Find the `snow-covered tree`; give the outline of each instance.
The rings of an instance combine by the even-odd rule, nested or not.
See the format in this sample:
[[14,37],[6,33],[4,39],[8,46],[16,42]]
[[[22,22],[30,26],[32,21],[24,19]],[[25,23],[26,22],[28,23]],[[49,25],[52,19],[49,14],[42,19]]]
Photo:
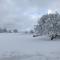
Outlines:
[[7,33],[8,32],[6,28],[2,29],[1,27],[0,29],[0,33]]
[[8,32],[6,28],[4,28],[3,31],[5,33],[7,33]]
[[18,33],[18,30],[16,29],[13,30],[14,33]]
[[43,34],[48,34],[52,33],[50,34],[54,33],[52,34],[60,33],[60,14],[56,12],[57,13],[43,15],[38,21],[38,24],[34,26],[36,27],[34,29],[36,34],[45,35]]

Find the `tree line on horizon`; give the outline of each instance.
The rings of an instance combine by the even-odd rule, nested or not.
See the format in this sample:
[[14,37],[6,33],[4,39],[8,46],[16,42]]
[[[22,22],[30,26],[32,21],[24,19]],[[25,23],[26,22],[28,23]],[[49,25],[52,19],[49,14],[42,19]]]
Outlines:
[[18,33],[18,30],[17,29],[9,30],[6,28],[2,28],[4,29],[0,28],[0,33]]

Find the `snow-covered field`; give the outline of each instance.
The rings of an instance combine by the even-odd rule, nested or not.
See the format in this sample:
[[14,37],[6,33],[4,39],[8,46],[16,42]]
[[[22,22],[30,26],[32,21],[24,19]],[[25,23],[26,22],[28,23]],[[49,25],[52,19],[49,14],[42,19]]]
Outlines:
[[48,36],[44,36],[33,38],[32,35],[26,34],[28,35],[24,34],[19,34],[21,33],[16,34],[10,33],[12,34],[2,34],[4,33],[0,34],[0,60],[60,60],[60,39],[55,39],[51,41],[49,38],[46,37]]

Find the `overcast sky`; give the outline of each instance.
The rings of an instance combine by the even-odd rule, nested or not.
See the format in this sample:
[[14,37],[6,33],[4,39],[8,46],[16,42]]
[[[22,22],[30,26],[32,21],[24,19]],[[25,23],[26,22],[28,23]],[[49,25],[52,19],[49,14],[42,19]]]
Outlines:
[[40,19],[38,18],[42,16],[42,15],[47,13],[49,9],[54,10],[58,10],[59,13],[60,9],[60,0],[0,0],[0,23],[1,25],[0,26],[4,24],[4,26],[9,25],[7,24],[12,24],[13,25],[14,23],[15,27],[17,27],[21,29],[31,29],[32,28],[34,24],[36,24],[38,19]]

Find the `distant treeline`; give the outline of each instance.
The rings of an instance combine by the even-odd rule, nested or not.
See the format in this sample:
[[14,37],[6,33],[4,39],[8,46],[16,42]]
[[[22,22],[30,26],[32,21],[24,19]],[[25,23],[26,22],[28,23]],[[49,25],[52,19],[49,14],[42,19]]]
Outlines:
[[6,28],[2,28],[4,29],[0,28],[0,33],[18,33],[18,30],[17,29],[9,30]]

